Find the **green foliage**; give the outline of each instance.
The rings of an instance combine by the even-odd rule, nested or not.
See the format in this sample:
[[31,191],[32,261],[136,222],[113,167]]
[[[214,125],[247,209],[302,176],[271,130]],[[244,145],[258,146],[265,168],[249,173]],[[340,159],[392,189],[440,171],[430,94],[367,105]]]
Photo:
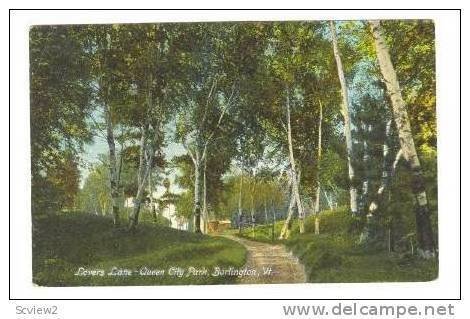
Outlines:
[[48,173],[44,173],[33,176],[32,185],[32,210],[33,214],[40,214],[46,211],[51,211],[55,212],[63,210],[74,210],[77,205],[77,197],[79,190],[79,183],[80,175],[78,166],[78,162],[74,155],[69,152],[64,152],[61,159],[57,158],[54,166],[48,168]]
[[416,144],[418,148],[431,148],[436,149],[437,145],[436,100],[435,88],[436,84],[435,51],[435,33],[433,20],[423,20],[403,21],[387,21],[382,24],[389,43],[391,57],[399,79],[405,101],[407,105]]
[[89,78],[89,68],[84,51],[85,38],[78,27],[73,26],[65,28],[57,26],[36,26],[30,29],[30,89],[31,163],[32,189],[32,213],[39,213],[45,209],[55,210],[74,206],[74,199],[78,190],[78,154],[82,149],[83,143],[90,141],[91,137],[90,130],[86,122],[86,118],[91,108],[91,90],[86,84]]
[[179,216],[182,216],[190,219],[193,213],[194,196],[191,191],[185,191],[180,197],[177,203],[176,204],[176,211]]
[[[319,216],[320,224],[320,233],[347,233],[351,230],[351,226],[354,222],[354,219],[349,212],[348,207],[344,206],[334,210],[322,211]],[[305,231],[313,233],[315,229],[315,216],[309,216],[305,221]]]
[[[68,210],[107,215],[111,205],[108,156],[99,156],[100,163],[92,164],[80,190],[79,183],[83,146],[107,135],[106,129],[112,130],[118,143],[119,205],[123,205],[125,197],[135,196],[147,149],[155,153],[153,185],[167,185],[168,167],[174,170],[181,195],[170,194],[169,187],[159,204],[175,203],[177,214],[191,220],[194,209],[196,176],[205,181],[210,218],[223,219],[237,215],[241,187],[241,208],[247,217],[253,213],[258,224],[255,229],[245,228],[240,236],[268,242],[272,241],[271,224],[273,211],[276,216],[275,237],[277,241],[289,197],[289,187],[284,174],[289,167],[286,127],[286,101],[289,97],[294,157],[300,176],[300,194],[308,211],[315,198],[318,182],[340,208],[320,214],[320,236],[313,236],[314,220],[311,216],[305,221],[306,235],[299,236],[297,221],[293,223],[293,238],[287,243],[308,267],[311,281],[362,281],[429,280],[435,277],[437,265],[407,257],[415,233],[414,199],[410,192],[410,175],[404,162],[400,164],[374,220],[377,230],[376,243],[367,247],[356,247],[358,225],[364,225],[364,214],[354,220],[347,212],[349,180],[347,172],[347,156],[344,143],[340,88],[327,21],[292,21],[288,22],[155,24],[63,26],[36,26],[30,30],[32,204],[35,215]],[[80,263],[106,266],[115,261],[128,266],[150,261],[164,265],[174,261],[183,265],[190,260],[206,265],[216,262],[239,264],[243,258],[240,248],[226,241],[194,236],[167,229],[169,221],[142,207],[142,228],[134,235],[111,230],[110,221],[102,216],[61,215],[36,219],[35,280],[41,284],[65,285],[120,283],[103,280],[84,282],[70,275],[70,270]],[[380,186],[382,170],[384,142],[388,142],[392,156],[400,149],[395,128],[388,141],[384,126],[392,117],[367,23],[362,21],[342,21],[335,24],[351,102],[354,151],[352,161],[356,174],[353,184],[358,186],[362,207],[366,209]],[[411,120],[413,134],[424,173],[433,226],[437,229],[437,166],[434,26],[432,21],[403,21],[382,22]],[[187,153],[169,160],[163,149],[173,143],[183,143]],[[102,118],[103,106],[109,107],[111,125],[106,126]],[[386,255],[388,231],[397,251]],[[322,108],[322,145],[318,145],[320,104]],[[361,193],[361,183],[369,180],[369,197]],[[138,284],[138,280],[131,279],[121,284]],[[323,149],[321,160],[318,156],[319,147]],[[54,243],[53,235],[62,240]]]
[[240,191],[241,187],[241,208],[245,216],[249,216],[253,209],[257,220],[265,220],[265,215],[268,214],[268,221],[272,219],[272,211],[278,211],[284,209],[285,195],[280,182],[269,177],[257,176],[254,177],[243,173],[243,178],[241,175],[227,176],[224,181],[224,188],[219,199],[219,203],[217,215],[226,218],[238,213]]
[[81,211],[104,215],[108,214],[111,204],[111,199],[109,185],[109,170],[103,165],[96,165],[90,172],[79,194],[79,210]]
[[[264,225],[256,225],[253,233],[253,229],[251,227],[247,227],[243,228],[241,233],[237,232],[239,231],[234,229],[233,234],[244,238],[256,241],[268,243],[282,243],[282,241],[278,239],[281,232],[282,226],[283,228],[284,221],[279,221],[274,224],[274,237],[273,234],[273,227],[272,223]],[[298,231],[298,226],[297,221],[294,221],[292,227],[293,231]]]

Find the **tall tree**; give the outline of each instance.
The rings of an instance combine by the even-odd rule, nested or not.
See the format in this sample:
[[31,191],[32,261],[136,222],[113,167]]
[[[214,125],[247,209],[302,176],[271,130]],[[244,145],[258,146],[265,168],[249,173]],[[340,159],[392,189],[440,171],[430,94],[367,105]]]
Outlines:
[[152,170],[158,168],[157,161],[161,164],[164,159],[161,150],[164,145],[164,126],[169,121],[171,106],[171,90],[169,86],[172,76],[170,72],[173,61],[171,55],[173,36],[172,27],[159,24],[151,24],[149,25],[139,25],[128,30],[132,38],[128,40],[135,47],[130,58],[131,62],[129,67],[132,75],[132,83],[136,90],[136,102],[139,106],[136,113],[131,114],[129,124],[138,128],[140,137],[139,148],[139,166],[137,178],[137,189],[134,199],[133,209],[129,217],[129,229],[135,229],[138,223],[141,206],[144,199],[144,194]]
[[101,107],[105,126],[105,136],[108,147],[109,175],[109,182],[113,220],[116,227],[120,225],[119,199],[120,197],[115,136],[115,129],[116,115],[112,105],[115,79],[114,68],[116,60],[116,43],[118,40],[116,36],[116,28],[110,25],[104,26],[91,26],[87,28],[87,33],[90,40],[89,49],[92,68],[93,83],[95,103]]
[[316,194],[315,199],[314,214],[318,214],[320,210],[320,198],[321,192],[320,171],[321,167],[322,147],[322,132],[323,112],[323,108],[321,100],[319,103],[320,110],[319,108],[318,130],[317,156],[317,177]]
[[421,165],[419,160],[411,130],[411,127],[405,103],[402,96],[398,79],[394,67],[392,63],[387,44],[381,30],[380,21],[374,20],[369,22],[374,41],[377,57],[382,75],[385,81],[387,92],[390,98],[395,122],[398,132],[401,148],[404,157],[411,169],[412,175],[412,182],[411,187],[416,200],[416,217],[417,237],[420,248],[421,256],[425,258],[429,258],[435,255],[435,248],[433,235],[430,218],[430,214]]
[[291,172],[292,186],[293,195],[295,199],[297,207],[299,220],[299,227],[300,233],[304,233],[305,230],[304,227],[305,212],[303,206],[300,195],[299,184],[300,174],[297,169],[296,166],[294,155],[292,139],[291,118],[290,94],[289,89],[286,89],[286,109],[287,119],[286,118],[287,125],[287,136],[289,155],[289,159]]
[[344,133],[346,141],[349,180],[350,186],[349,185],[350,199],[350,209],[352,214],[356,215],[358,211],[357,202],[357,190],[355,184],[355,174],[352,162],[353,162],[353,147],[351,129],[351,120],[349,106],[349,95],[340,54],[336,33],[335,23],[330,20],[330,30],[332,39],[334,54],[337,66],[338,76],[340,82],[342,95],[342,113],[344,120]]
[[246,72],[239,63],[241,41],[237,41],[243,25],[224,24],[216,26],[212,24],[201,23],[191,26],[187,26],[182,29],[180,54],[181,60],[181,68],[185,70],[185,76],[181,79],[183,84],[181,103],[183,106],[177,122],[177,140],[183,144],[191,158],[194,166],[194,217],[195,231],[200,233],[205,221],[201,221],[203,198],[203,191],[204,163],[208,159],[214,140],[231,131],[230,127],[228,113],[233,111],[232,107],[238,102],[242,73]]

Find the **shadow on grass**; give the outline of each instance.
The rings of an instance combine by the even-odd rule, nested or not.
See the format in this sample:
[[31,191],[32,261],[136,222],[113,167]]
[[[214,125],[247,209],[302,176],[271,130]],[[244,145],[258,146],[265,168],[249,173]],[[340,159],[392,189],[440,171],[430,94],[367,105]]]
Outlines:
[[[115,229],[111,219],[105,217],[86,214],[69,213],[43,216],[34,218],[33,223],[33,282],[41,286],[82,286],[105,285],[166,285],[189,284],[215,284],[232,283],[237,278],[212,276],[210,274],[213,267],[240,267],[244,265],[246,250],[239,244],[224,238],[206,236],[148,223],[142,224],[132,233],[122,229]],[[187,272],[190,267],[208,270],[208,275],[193,276]],[[169,268],[186,270],[183,275],[168,273]],[[93,275],[75,275],[80,269],[96,273]],[[155,275],[140,275],[142,269],[153,270]],[[107,275],[115,272],[126,273],[126,269],[132,271],[132,275]],[[159,270],[165,270],[164,274],[156,275]]]

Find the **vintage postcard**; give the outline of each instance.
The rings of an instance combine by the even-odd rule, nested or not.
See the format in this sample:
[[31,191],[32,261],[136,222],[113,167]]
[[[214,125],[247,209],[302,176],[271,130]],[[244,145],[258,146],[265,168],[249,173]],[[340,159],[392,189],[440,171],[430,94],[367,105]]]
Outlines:
[[328,21],[214,22],[54,25],[35,25],[29,29],[32,229],[33,283],[38,286],[113,286],[432,281],[438,277],[437,148],[435,42],[433,20],[332,20]]

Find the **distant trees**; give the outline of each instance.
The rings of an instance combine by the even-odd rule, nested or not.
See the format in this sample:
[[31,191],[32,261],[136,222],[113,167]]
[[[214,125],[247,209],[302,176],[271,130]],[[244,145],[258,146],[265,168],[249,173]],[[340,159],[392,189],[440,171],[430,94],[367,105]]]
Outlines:
[[89,171],[79,195],[79,209],[85,211],[99,215],[108,215],[110,211],[111,201],[110,192],[106,186],[109,185],[109,169],[101,163],[93,166]]

